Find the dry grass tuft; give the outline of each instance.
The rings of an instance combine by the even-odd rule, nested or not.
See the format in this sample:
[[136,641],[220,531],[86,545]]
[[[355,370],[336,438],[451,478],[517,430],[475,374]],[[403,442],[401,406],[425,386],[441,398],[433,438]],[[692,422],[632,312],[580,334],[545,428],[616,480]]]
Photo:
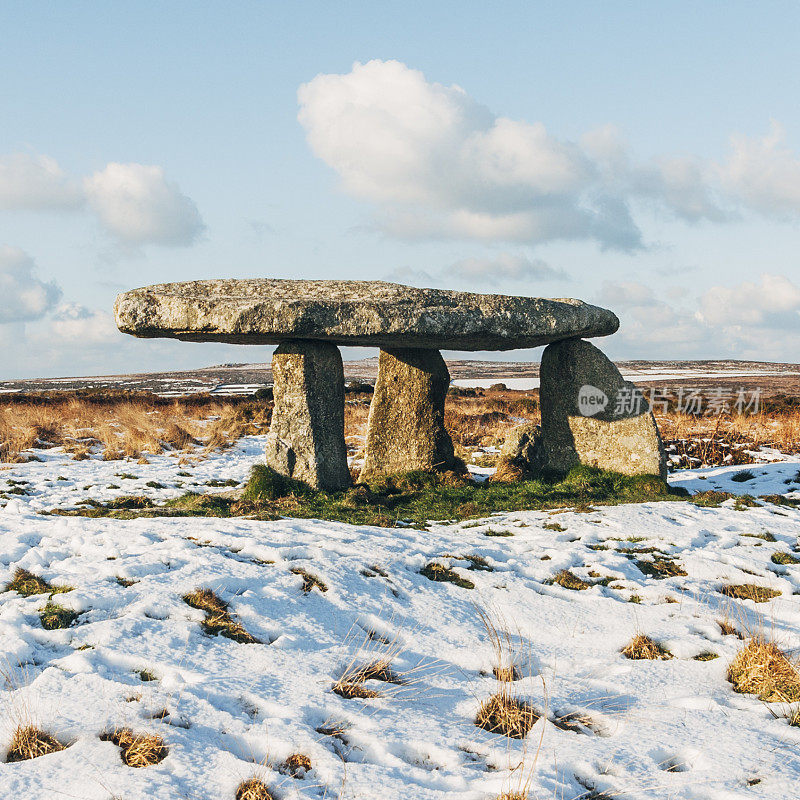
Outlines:
[[110,741],[121,748],[121,756],[123,763],[130,767],[141,768],[157,764],[164,760],[168,754],[168,749],[164,744],[163,740],[159,735],[142,733],[136,734],[128,728],[119,728],[109,733],[101,734],[100,739],[104,741]]
[[22,725],[15,729],[6,758],[7,763],[17,762],[32,759],[37,757],[64,750],[65,746],[48,733],[32,725]]
[[47,581],[22,568],[17,568],[14,573],[12,579],[6,587],[6,591],[14,591],[21,595],[26,597],[41,594],[49,594],[53,592],[53,589]]
[[723,586],[719,591],[724,595],[732,598],[742,600],[751,600],[757,603],[767,602],[772,599],[781,595],[781,591],[753,584],[733,584]]
[[476,715],[475,724],[488,732],[501,734],[510,738],[521,739],[525,738],[530,730],[539,718],[539,714],[527,703],[513,696],[508,692],[502,690],[482,702]]
[[743,640],[744,637],[734,624],[730,620],[728,616],[716,620],[722,634],[725,635],[734,635]]
[[352,682],[339,680],[332,686],[332,691],[345,699],[370,699],[380,697],[380,692],[363,686],[360,682]]
[[328,591],[328,587],[323,580],[302,568],[300,567],[295,567],[290,570],[291,573],[301,576],[303,581],[302,590],[304,594],[308,594],[315,588],[324,593]]
[[621,651],[623,655],[632,660],[667,660],[672,658],[672,654],[667,649],[644,634],[637,634]]
[[736,692],[756,694],[765,702],[795,702],[800,700],[800,676],[796,662],[792,660],[773,642],[768,642],[760,638],[753,638],[740,650],[729,665],[727,677]]
[[261,642],[246,630],[243,625],[231,615],[227,604],[210,589],[197,589],[183,596],[183,601],[194,608],[204,611],[206,616],[201,625],[204,631],[210,635],[221,635],[239,643],[250,644],[256,644]]
[[584,590],[590,588],[591,584],[590,584],[568,570],[565,569],[558,572],[553,578],[553,582],[567,589],[574,590]]
[[495,473],[490,477],[493,482],[513,483],[522,480],[525,476],[525,471],[518,463],[511,459],[506,457],[502,457],[498,459]]
[[253,777],[242,782],[238,787],[235,796],[237,800],[273,800],[273,796],[270,792],[266,784],[258,778]]
[[303,778],[312,768],[312,761],[307,755],[300,753],[296,753],[287,757],[281,767],[281,771],[289,775],[294,778]]

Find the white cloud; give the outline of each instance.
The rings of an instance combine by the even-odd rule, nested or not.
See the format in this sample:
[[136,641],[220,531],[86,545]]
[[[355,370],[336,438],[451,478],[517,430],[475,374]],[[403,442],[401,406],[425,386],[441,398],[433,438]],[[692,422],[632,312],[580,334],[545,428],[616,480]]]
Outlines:
[[758,282],[747,281],[735,286],[717,286],[705,293],[701,299],[700,318],[708,324],[731,328],[749,326],[782,329],[800,327],[800,288],[783,275],[762,274]]
[[377,225],[393,235],[404,237],[442,237],[534,243],[556,240],[592,240],[602,248],[633,250],[644,245],[634,213],[646,210],[690,223],[732,221],[745,211],[754,211],[775,219],[800,217],[800,159],[785,146],[783,130],[776,123],[765,138],[732,137],[730,155],[720,162],[688,155],[662,155],[638,162],[613,125],[587,132],[575,142],[553,136],[541,122],[525,122],[497,116],[469,96],[462,88],[429,82],[422,73],[398,61],[357,62],[348,74],[321,74],[298,89],[299,116],[313,152],[340,175],[344,190],[377,206]]
[[52,335],[62,342],[78,342],[83,345],[92,344],[102,344],[120,336],[112,315],[104,311],[92,310],[75,303],[64,303],[57,308],[50,321],[48,335]]
[[750,138],[739,135],[731,138],[731,153],[727,161],[718,166],[719,178],[724,187],[745,206],[768,216],[800,217],[800,159],[784,145],[785,132],[779,124],[773,121],[770,132],[761,138]]
[[124,243],[135,245],[152,243],[166,245],[188,245],[196,241],[204,228],[199,212],[193,201],[182,193],[177,185],[166,180],[162,167],[137,164],[110,163],[102,170],[84,179],[84,186],[90,205],[106,228]]
[[535,242],[559,239],[594,239],[603,246],[630,249],[640,245],[640,235],[624,202],[602,190],[596,165],[577,144],[551,136],[540,122],[531,124],[498,117],[469,97],[460,87],[427,82],[423,74],[398,61],[357,63],[346,75],[320,75],[300,87],[298,95],[300,106],[299,118],[314,153],[338,172],[348,193],[377,203],[383,212],[382,226],[396,234],[424,236],[452,236],[481,239]]
[[80,186],[66,175],[55,160],[43,155],[30,155],[23,152],[0,156],[0,210],[62,210],[79,208],[84,202],[84,197]]
[[20,249],[4,246],[0,248],[0,324],[29,321],[41,318],[54,306],[61,296],[61,289],[54,282],[44,282],[36,277],[34,261]]
[[[617,312],[622,322],[614,349],[624,357],[666,358],[731,357],[761,360],[768,359],[796,362],[800,346],[800,288],[785,276],[764,274],[757,281],[747,281],[731,286],[715,286],[680,307],[663,301],[649,287],[637,282],[605,282],[597,301]],[[680,291],[681,297],[686,301],[686,291]],[[620,350],[619,343],[624,343],[624,349]]]

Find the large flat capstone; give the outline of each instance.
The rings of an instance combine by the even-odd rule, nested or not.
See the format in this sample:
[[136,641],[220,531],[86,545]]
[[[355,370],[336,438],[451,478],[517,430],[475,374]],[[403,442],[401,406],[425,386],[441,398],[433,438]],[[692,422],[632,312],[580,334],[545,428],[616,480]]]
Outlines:
[[340,345],[466,350],[503,350],[532,347],[575,337],[608,336],[617,330],[620,322],[611,311],[573,299],[546,299],[416,288],[379,281],[298,280],[265,279],[232,279],[195,281],[154,285],[120,294],[115,305],[116,325],[125,333],[148,338],[165,337],[193,341],[213,341],[243,344],[278,344],[289,339],[318,340]]

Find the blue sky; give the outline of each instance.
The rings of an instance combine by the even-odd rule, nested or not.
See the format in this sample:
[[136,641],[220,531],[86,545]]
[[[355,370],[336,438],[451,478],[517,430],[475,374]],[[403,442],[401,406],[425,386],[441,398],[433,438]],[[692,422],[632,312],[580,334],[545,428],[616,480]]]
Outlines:
[[[800,8],[796,3],[370,3],[3,3],[0,102],[0,377],[87,374],[188,367],[226,361],[268,361],[269,349],[134,340],[116,333],[110,315],[116,292],[148,283],[209,277],[384,278],[408,283],[514,294],[578,297],[614,308],[624,325],[600,346],[616,358],[738,357],[796,361],[800,336],[800,104],[800,71],[795,67]],[[538,357],[529,350],[505,357]],[[354,348],[345,358],[371,354]]]

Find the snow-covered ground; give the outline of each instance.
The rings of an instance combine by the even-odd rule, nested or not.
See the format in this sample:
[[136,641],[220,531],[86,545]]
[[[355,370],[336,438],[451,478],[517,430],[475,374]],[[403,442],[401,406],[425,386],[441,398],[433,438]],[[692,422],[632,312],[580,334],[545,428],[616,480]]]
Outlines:
[[[716,620],[727,616],[740,627],[768,629],[786,649],[798,646],[800,566],[776,566],[770,556],[795,549],[800,533],[800,511],[784,506],[702,508],[683,502],[601,507],[594,511],[516,512],[423,530],[375,528],[320,521],[187,518],[122,520],[43,516],[37,511],[130,493],[164,499],[187,490],[216,491],[207,481],[242,480],[263,449],[261,437],[249,437],[225,453],[183,464],[170,455],[148,457],[150,463],[73,461],[57,449],[37,452],[44,460],[0,470],[0,491],[19,489],[0,510],[0,586],[21,566],[53,583],[75,587],[54,599],[81,614],[68,630],[45,631],[37,618],[47,596],[0,595],[0,758],[19,719],[30,719],[70,746],[58,753],[0,767],[0,798],[232,800],[241,780],[259,773],[277,798],[490,799],[531,777],[532,798],[675,798],[721,800],[800,797],[800,729],[787,725],[783,708],[732,691],[725,668],[742,642],[721,632]],[[542,716],[523,742],[485,732],[473,724],[478,705],[495,691],[493,654],[480,611],[511,633],[522,678],[513,686]],[[743,467],[699,469],[672,474],[671,481],[694,491],[716,489],[754,495],[780,493],[798,496],[798,459],[752,465],[750,481],[731,480]],[[370,683],[379,697],[348,701],[330,690],[346,664],[369,662],[384,640],[405,685]],[[213,589],[260,644],[242,644],[201,632],[202,613],[183,603],[182,595],[200,586]],[[162,735],[170,752],[160,764],[139,770],[125,766],[118,747],[98,735],[120,726]],[[653,547],[675,558],[688,575],[649,579],[623,549]],[[670,661],[628,661],[619,651],[638,631],[650,635],[673,652]],[[782,592],[768,603],[732,602],[717,591],[724,583],[756,583]],[[474,589],[428,580],[419,570],[432,560],[455,569]],[[314,768],[301,780],[282,774],[278,767],[290,753],[309,755]],[[606,584],[575,592],[548,582],[561,569]],[[305,592],[297,567],[321,579],[328,590]],[[553,724],[571,713],[584,719],[575,732]],[[706,651],[720,656],[707,662],[693,659]]]

